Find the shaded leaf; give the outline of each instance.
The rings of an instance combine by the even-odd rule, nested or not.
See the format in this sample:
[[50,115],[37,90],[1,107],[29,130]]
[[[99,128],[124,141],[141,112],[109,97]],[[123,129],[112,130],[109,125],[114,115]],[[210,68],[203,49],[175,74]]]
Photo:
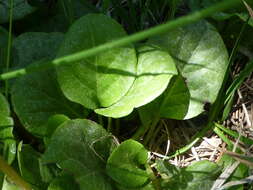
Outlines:
[[[118,101],[129,89],[133,83],[136,72],[136,58],[135,51],[132,45],[116,48],[114,48],[100,54],[72,64],[64,65],[57,67],[58,81],[65,96],[71,100],[79,103],[88,108],[93,109],[100,107],[107,107]],[[90,14],[83,17],[78,20],[71,26],[59,51],[58,56],[62,56],[86,49],[126,36],[126,33],[120,25],[110,18],[106,16],[98,14]]]
[[[63,170],[74,177],[76,183],[79,185],[80,189],[93,190],[109,190],[113,189],[110,180],[107,176],[105,172],[105,163],[107,159],[106,155],[109,155],[113,146],[113,142],[110,136],[102,127],[91,121],[78,119],[76,120],[70,120],[64,123],[57,128],[52,137],[49,145],[43,157],[42,161],[45,163],[55,163]],[[96,147],[103,147],[103,151],[98,148]]]
[[40,173],[41,172],[39,160],[41,156],[41,154],[36,151],[29,145],[22,145],[22,143],[19,144],[18,156],[18,160],[19,170],[22,178],[27,182],[32,185],[33,185],[34,188],[41,189],[45,189],[47,185],[47,184],[43,182],[42,177]]
[[50,184],[47,189],[48,190],[71,190],[69,189],[74,190],[79,190],[78,184],[76,184],[73,178],[73,176],[65,175],[61,176],[60,176],[54,179]]
[[214,181],[216,180],[217,175],[219,172],[219,166],[212,162],[205,160],[201,161],[199,161],[194,163],[186,168],[184,168],[178,169],[172,166],[168,167],[167,164],[163,165],[160,161],[158,168],[158,171],[168,175],[167,179],[167,181],[165,177],[163,181],[162,180],[162,185],[164,189],[169,190],[195,190],[200,188],[200,186],[202,190],[210,190]]
[[127,140],[120,144],[113,152],[110,156],[107,162],[106,170],[108,175],[114,180],[122,186],[131,188],[140,187],[147,183],[149,176],[145,169],[144,168],[147,163],[148,155],[148,153],[144,146],[136,141],[132,140]]
[[228,63],[228,55],[224,44],[218,32],[208,23],[204,21],[200,21],[200,22],[170,31],[163,35],[154,37],[149,40],[151,43],[155,44],[168,51],[176,63],[177,67],[182,75],[186,79],[186,83],[190,93],[190,101],[187,113],[184,119],[188,119],[196,116],[204,111],[204,105],[206,102],[213,103],[215,100],[222,83]]
[[115,104],[107,108],[97,109],[94,111],[97,113],[108,117],[112,117],[116,118],[125,116],[131,113],[133,109],[141,106],[146,104],[150,102],[160,95],[166,88],[172,76],[178,74],[173,60],[168,53],[160,50],[154,47],[148,46],[144,46],[139,49],[138,61],[137,70],[137,76],[132,86],[128,92]]
[[[80,106],[66,99],[60,89],[56,79],[56,74],[53,68],[45,71],[33,73],[16,79],[12,87],[11,94],[14,110],[18,116],[21,122],[27,130],[37,136],[41,137],[45,135],[47,128],[46,124],[49,117],[58,114],[63,114],[72,118],[83,117],[86,115]],[[35,62],[45,57],[51,60],[55,55],[60,43],[63,38],[63,35],[59,33],[27,33],[21,35],[14,41],[14,45],[17,51],[18,56],[16,66],[23,66],[31,64],[44,64]]]
[[[36,9],[32,7],[27,3],[27,1],[25,0],[13,0],[13,20],[21,19],[27,15],[31,13]],[[10,3],[12,1],[6,0],[1,0],[0,5],[0,23],[5,23],[9,21],[9,17]]]

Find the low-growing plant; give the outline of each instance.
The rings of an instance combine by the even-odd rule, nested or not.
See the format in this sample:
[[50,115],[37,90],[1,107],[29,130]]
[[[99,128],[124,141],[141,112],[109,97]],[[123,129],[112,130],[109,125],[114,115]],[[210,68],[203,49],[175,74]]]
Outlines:
[[[0,5],[0,72],[0,80],[6,80],[0,87],[0,129],[1,145],[0,170],[3,172],[0,177],[0,185],[3,190],[17,189],[60,190],[77,189],[88,190],[132,190],[211,189],[214,182],[222,171],[223,167],[234,161],[231,157],[225,158],[218,164],[206,160],[197,162],[185,168],[179,168],[162,159],[150,160],[148,148],[152,141],[160,119],[187,120],[207,113],[206,106],[212,105],[207,124],[193,139],[187,146],[170,155],[169,158],[186,151],[214,126],[214,121],[219,121],[221,112],[242,82],[252,69],[252,61],[248,63],[247,67],[224,94],[229,71],[235,50],[229,54],[222,37],[214,23],[218,20],[224,20],[236,17],[245,27],[251,18],[244,19],[247,12],[243,4],[236,0],[231,0],[218,3],[214,1],[190,1],[187,6],[195,12],[173,20],[180,5],[185,6],[187,2],[173,1],[169,3],[145,1],[133,2],[129,1],[119,10],[114,1],[97,1],[95,6],[88,2],[65,0],[43,2],[35,0],[4,0]],[[139,128],[124,141],[118,142],[120,131],[124,129],[123,119],[139,122]],[[156,18],[160,18],[159,23],[166,19],[171,19],[170,22],[130,35],[125,31],[124,26],[130,34],[153,25]],[[242,164],[232,177],[244,178],[249,168]],[[140,15],[140,19],[129,20],[126,13]],[[231,156],[238,160],[248,158],[227,152]],[[234,5],[241,5],[238,9],[222,12]],[[32,24],[20,29],[20,24],[27,21]],[[218,126],[214,131],[220,136],[222,127]],[[46,9],[48,14],[45,20],[41,19]],[[150,17],[155,18],[150,23],[146,23]],[[57,10],[55,14],[50,12],[50,8]],[[139,13],[136,9],[143,9],[144,13]],[[231,107],[227,106],[223,117]],[[158,13],[159,5],[164,12]],[[34,23],[39,21],[41,25],[37,27]],[[6,30],[6,23],[9,23],[9,31]],[[238,138],[234,134],[228,131],[229,135]],[[243,140],[252,144],[245,136]],[[213,17],[209,20],[204,20],[209,16]],[[165,14],[166,10],[170,10],[169,14]],[[18,37],[12,30],[17,31]],[[139,119],[130,119],[137,116]],[[103,126],[107,125],[107,131]]]

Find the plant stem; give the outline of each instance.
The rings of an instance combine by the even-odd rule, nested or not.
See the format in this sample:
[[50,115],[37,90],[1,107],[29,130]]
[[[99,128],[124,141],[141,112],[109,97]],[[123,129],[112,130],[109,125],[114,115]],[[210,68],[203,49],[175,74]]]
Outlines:
[[0,170],[5,174],[18,186],[25,190],[32,190],[31,186],[27,182],[23,180],[13,168],[7,164],[7,163],[2,157],[1,155],[0,157]]
[[108,117],[107,130],[108,132],[112,132],[112,118],[110,117]]
[[[9,16],[9,23],[8,40],[7,52],[6,67],[6,72],[8,72],[9,71],[10,63],[11,48],[12,44],[12,28],[13,12],[13,1],[15,0],[9,0],[10,7]],[[9,86],[8,84],[8,80],[6,80],[5,83],[5,95],[7,99],[8,97],[8,90]]]
[[79,61],[85,58],[93,56],[105,51],[113,48],[122,46],[145,39],[152,36],[164,33],[170,30],[195,22],[199,20],[207,17],[212,14],[216,12],[222,11],[235,5],[241,2],[240,0],[225,0],[218,3],[206,9],[200,10],[202,11],[195,12],[189,15],[181,17],[177,19],[170,21],[169,22],[134,34],[114,41],[103,44],[87,50],[82,51],[50,61],[45,62],[44,64],[36,65],[32,65],[25,68],[15,70],[15,71],[5,73],[0,75],[0,80],[4,80],[17,77],[23,75],[33,72],[40,71],[56,66],[60,65],[67,64]]
[[146,145],[148,144],[153,135],[155,131],[155,129],[157,125],[160,120],[160,114],[158,114],[153,120],[149,128],[149,130],[144,140],[143,144]]

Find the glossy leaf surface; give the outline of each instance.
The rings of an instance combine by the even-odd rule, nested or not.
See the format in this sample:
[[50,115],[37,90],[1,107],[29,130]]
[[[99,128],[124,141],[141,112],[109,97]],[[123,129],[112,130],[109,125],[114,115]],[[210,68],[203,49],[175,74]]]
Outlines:
[[[71,100],[79,103],[88,108],[92,109],[109,106],[116,102],[127,93],[133,82],[136,74],[136,58],[135,51],[132,45],[111,49],[105,52],[78,62],[67,65],[64,65],[57,67],[58,81],[65,96]],[[71,26],[59,51],[58,56],[68,55],[82,50],[91,48],[99,45],[125,36],[126,34],[122,27],[117,22],[106,16],[98,14],[90,14],[83,17],[78,20]]]
[[142,144],[141,144],[136,141],[132,140],[127,140],[120,144],[113,152],[110,156],[107,162],[106,170],[108,175],[114,180],[122,186],[131,188],[144,186],[143,185],[148,181],[149,178],[148,174],[144,168],[143,168],[147,162],[148,155],[147,151]]
[[131,113],[133,109],[141,106],[146,104],[150,102],[160,95],[167,87],[170,80],[173,76],[177,74],[177,71],[173,60],[168,53],[160,50],[154,47],[149,46],[145,46],[139,49],[138,61],[137,70],[137,76],[132,86],[125,96],[121,99],[115,104],[107,108],[94,110],[95,112],[103,115],[108,117],[112,117],[116,118],[125,116]]
[[228,63],[228,56],[227,51],[221,37],[214,27],[205,21],[202,21],[195,24],[189,25],[183,28],[179,28],[160,36],[155,37],[149,40],[151,43],[155,44],[168,51],[176,63],[177,67],[186,81],[186,83],[190,93],[190,101],[188,111],[184,119],[188,119],[194,117],[203,112],[203,107],[206,102],[213,103],[215,100],[222,83]]

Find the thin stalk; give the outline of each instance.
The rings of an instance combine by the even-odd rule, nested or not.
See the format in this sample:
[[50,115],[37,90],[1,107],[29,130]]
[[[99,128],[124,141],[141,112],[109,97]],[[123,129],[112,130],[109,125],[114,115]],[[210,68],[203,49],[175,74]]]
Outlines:
[[150,124],[149,130],[146,136],[145,137],[143,144],[146,145],[150,142],[150,140],[154,134],[156,127],[160,120],[160,115],[156,115],[158,116],[154,118],[151,125]]
[[195,12],[189,15],[181,17],[177,19],[168,22],[168,23],[157,26],[147,30],[142,31],[120,39],[100,45],[90,49],[82,51],[50,61],[48,61],[43,64],[38,65],[34,66],[34,65],[30,66],[10,72],[4,73],[0,75],[0,80],[5,80],[28,74],[29,73],[41,71],[55,66],[72,63],[79,61],[85,58],[93,56],[105,51],[113,48],[122,46],[145,39],[149,37],[164,33],[170,30],[192,23],[207,17],[212,14],[226,9],[236,5],[241,2],[239,0],[225,0],[218,3],[206,9],[200,10],[202,11]]
[[245,23],[244,21],[243,27],[241,29],[239,34],[237,38],[234,46],[231,53],[229,58],[229,62],[230,64],[232,63],[236,52],[237,52],[240,41],[241,41],[242,35],[245,29],[248,24],[250,17],[249,15],[247,19]]
[[[9,23],[8,40],[7,52],[6,67],[6,72],[10,71],[9,70],[10,64],[11,51],[12,41],[12,28],[13,12],[13,0],[9,0],[10,7],[9,14]],[[5,83],[5,96],[8,97],[8,91],[9,87],[8,80],[6,80]]]
[[214,130],[213,130],[222,140],[223,141],[228,145],[229,149],[232,149],[233,148],[233,144],[225,135],[218,127],[214,127]]
[[101,126],[103,126],[104,125],[103,118],[101,115],[98,115],[98,121]]
[[1,171],[8,176],[11,180],[12,181],[18,186],[25,190],[32,190],[31,186],[19,176],[19,175],[12,167],[8,165],[6,161],[1,157],[3,156],[0,156],[0,171]]
[[112,132],[112,119],[113,118],[109,117],[108,118],[107,131],[110,132]]

